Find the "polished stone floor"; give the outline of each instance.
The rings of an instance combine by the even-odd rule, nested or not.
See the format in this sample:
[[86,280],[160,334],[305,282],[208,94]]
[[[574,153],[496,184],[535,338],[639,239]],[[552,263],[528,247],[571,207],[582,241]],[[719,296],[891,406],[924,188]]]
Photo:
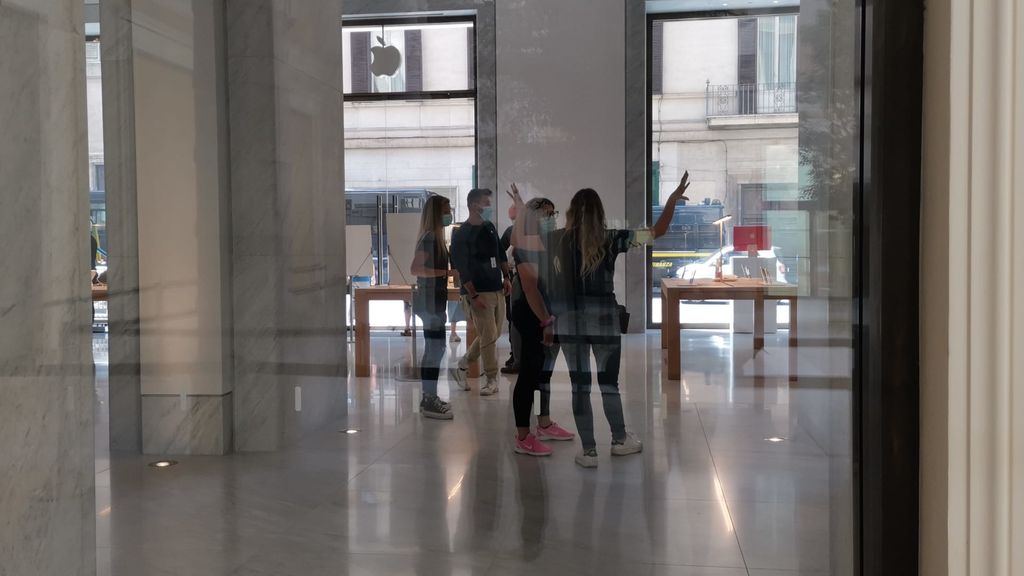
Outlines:
[[[442,396],[452,395],[456,418],[450,422],[424,420],[414,410],[416,383],[403,378],[410,356],[409,338],[375,336],[372,353],[376,377],[349,380],[347,413],[338,414],[331,425],[276,453],[176,458],[181,464],[164,470],[145,466],[154,457],[108,456],[106,448],[104,337],[97,336],[97,506],[99,575],[213,575],[262,576],[339,575],[485,575],[818,576],[830,573],[830,457],[791,407],[803,391],[785,378],[785,332],[771,337],[761,365],[738,351],[751,348],[750,336],[695,330],[683,332],[684,381],[663,384],[658,333],[625,337],[622,384],[627,423],[646,443],[642,455],[612,459],[606,447],[610,440],[597,395],[594,399],[600,454],[599,468],[585,471],[573,463],[577,443],[553,443],[554,456],[544,459],[515,455],[511,448],[510,380],[504,378],[500,395],[489,398],[441,387]],[[572,431],[568,378],[561,365],[553,385],[552,416]]]

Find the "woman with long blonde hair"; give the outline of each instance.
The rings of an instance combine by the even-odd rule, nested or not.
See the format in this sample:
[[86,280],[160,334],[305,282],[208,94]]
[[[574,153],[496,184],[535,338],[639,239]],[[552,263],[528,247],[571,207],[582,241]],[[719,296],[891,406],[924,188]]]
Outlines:
[[420,363],[423,396],[420,404],[421,412],[425,417],[439,419],[452,419],[453,415],[450,404],[440,399],[437,394],[437,388],[441,362],[445,351],[446,319],[448,295],[448,278],[450,274],[448,249],[445,243],[444,228],[452,224],[452,215],[450,202],[446,197],[434,195],[427,199],[421,217],[420,234],[410,271],[417,279],[413,301],[414,312],[421,318],[425,340],[424,352]]

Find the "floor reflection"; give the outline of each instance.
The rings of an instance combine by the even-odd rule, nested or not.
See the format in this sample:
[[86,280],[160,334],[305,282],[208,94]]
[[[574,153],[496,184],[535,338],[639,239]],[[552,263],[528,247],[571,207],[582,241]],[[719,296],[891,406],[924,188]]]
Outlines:
[[[146,457],[97,455],[99,573],[103,575],[172,574],[291,575],[324,574],[629,574],[691,576],[826,574],[829,567],[829,439],[806,427],[797,405],[829,406],[838,392],[789,384],[785,360],[786,334],[769,335],[763,359],[752,357],[749,337],[721,331],[684,331],[682,381],[663,381],[658,334],[626,336],[621,380],[627,424],[643,438],[646,448],[641,456],[612,459],[604,448],[598,469],[584,470],[574,465],[575,443],[552,443],[554,455],[541,460],[512,453],[511,380],[505,379],[498,397],[485,398],[440,384],[440,395],[452,398],[456,417],[450,422],[425,420],[415,411],[418,383],[399,380],[401,367],[413,362],[409,338],[375,336],[372,348],[373,376],[348,380],[350,402],[328,428],[308,434],[282,452],[208,457],[175,457],[181,464],[165,471],[145,467]],[[568,375],[561,361],[552,384],[552,418],[568,427],[572,424]],[[97,442],[105,442],[105,336],[97,335]],[[610,431],[597,425],[598,448],[610,443]],[[829,363],[809,357],[813,371]],[[775,372],[773,355],[780,355],[781,372]]]

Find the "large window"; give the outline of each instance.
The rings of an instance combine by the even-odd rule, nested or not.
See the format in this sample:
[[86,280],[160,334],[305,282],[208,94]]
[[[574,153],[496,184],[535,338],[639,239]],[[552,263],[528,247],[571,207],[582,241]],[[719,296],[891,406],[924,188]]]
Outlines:
[[[404,266],[392,265],[390,254],[407,248],[403,230],[389,231],[387,221],[412,222],[389,214],[419,215],[426,198],[436,193],[451,199],[456,222],[466,216],[465,196],[475,183],[476,142],[475,26],[472,17],[460,18],[438,18],[346,20],[343,25],[345,112],[345,179],[347,223],[352,234],[371,234],[371,254],[359,259],[373,264],[360,271],[359,280],[377,283],[408,284],[413,282]],[[403,326],[406,319],[400,302],[374,302],[370,317],[372,326]]]
[[[796,99],[796,14],[771,14],[704,18],[663,18],[652,21],[651,112],[651,221],[660,216],[661,206],[686,170],[691,174],[690,203],[677,209],[668,234],[656,243],[650,256],[650,325],[661,323],[661,278],[713,278],[719,259],[725,275],[743,275],[733,268],[733,259],[745,255],[731,243],[735,225],[768,226],[772,233],[770,249],[758,251],[759,266],[770,270],[776,282],[798,283],[802,258],[807,255],[806,214],[801,212],[798,189],[799,156]],[[745,326],[746,305],[712,301],[683,303],[682,317],[689,326],[716,327]],[[768,327],[788,323],[787,302],[767,304],[774,312]],[[721,235],[715,222],[728,217]]]

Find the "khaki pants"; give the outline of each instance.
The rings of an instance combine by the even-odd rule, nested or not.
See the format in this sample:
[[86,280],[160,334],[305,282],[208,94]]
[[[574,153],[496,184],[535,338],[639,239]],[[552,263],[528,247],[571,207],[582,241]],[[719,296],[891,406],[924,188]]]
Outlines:
[[506,317],[504,296],[502,292],[479,293],[477,300],[482,302],[486,305],[481,308],[473,306],[468,296],[462,296],[462,303],[467,316],[474,324],[476,331],[476,338],[461,361],[459,366],[464,367],[478,359],[482,360],[484,374],[490,380],[498,377],[498,364],[496,344],[501,332],[501,327]]

